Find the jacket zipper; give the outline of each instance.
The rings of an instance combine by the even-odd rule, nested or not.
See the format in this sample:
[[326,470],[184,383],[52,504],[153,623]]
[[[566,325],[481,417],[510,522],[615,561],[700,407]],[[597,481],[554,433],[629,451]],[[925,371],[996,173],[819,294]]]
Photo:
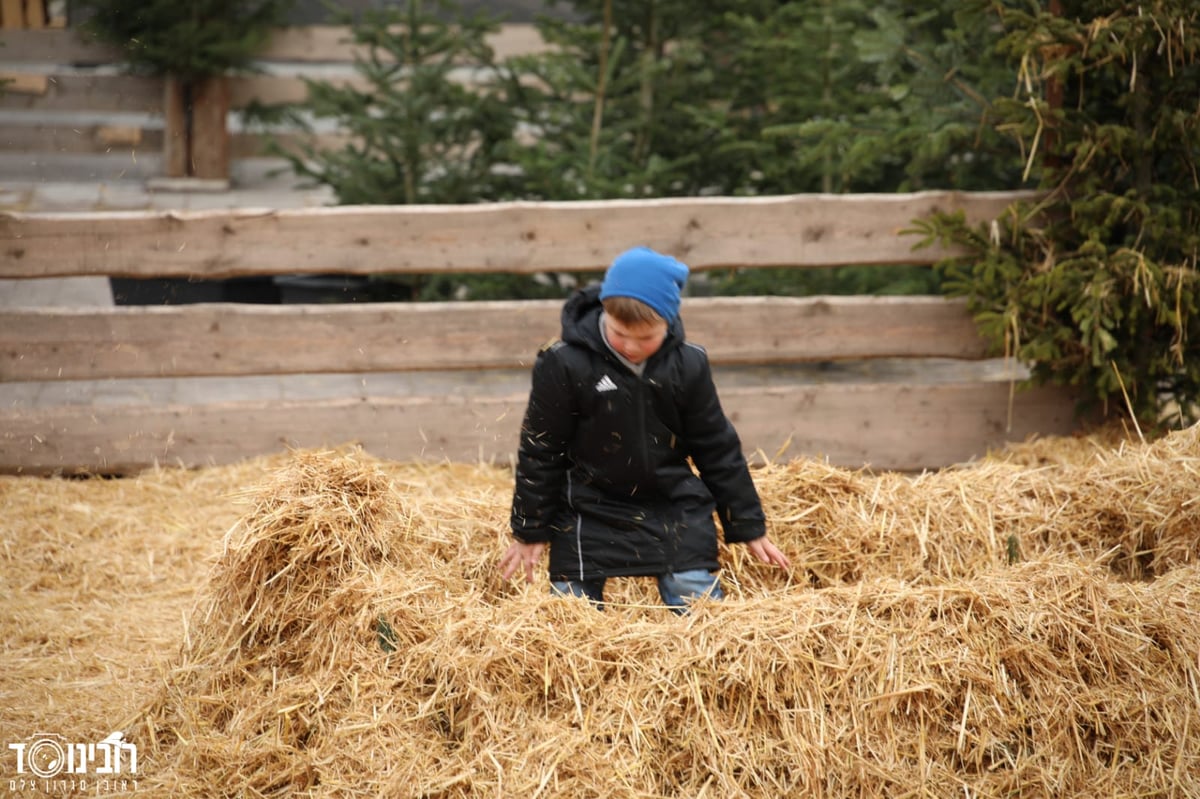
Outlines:
[[[577,513],[575,523],[576,548],[579,573],[579,580],[584,581],[584,567],[582,553],[582,514]],[[573,483],[570,470],[568,470],[566,475],[567,479],[567,499],[568,507],[573,507]]]
[[[656,478],[656,474],[652,467],[648,443],[649,435],[646,425],[647,379],[644,372],[637,379],[637,414],[639,430],[640,452],[642,463],[642,473],[649,476],[652,481]],[[672,532],[669,526],[663,532],[663,549],[666,571],[670,572],[674,571],[675,548]],[[668,504],[664,511],[668,526],[673,518],[674,508]]]
[[651,464],[647,440],[648,436],[646,427],[645,392],[644,378],[638,375],[636,385],[636,395],[637,419],[638,423],[641,464],[641,474],[649,474]]

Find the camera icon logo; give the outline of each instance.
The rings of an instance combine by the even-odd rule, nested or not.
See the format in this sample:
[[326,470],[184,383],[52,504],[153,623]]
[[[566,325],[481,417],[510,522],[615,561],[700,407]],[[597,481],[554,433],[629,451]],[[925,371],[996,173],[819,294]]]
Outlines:
[[67,753],[69,745],[62,736],[51,733],[37,733],[28,739],[25,751],[25,764],[34,775],[42,779],[50,779],[58,775],[67,766]]

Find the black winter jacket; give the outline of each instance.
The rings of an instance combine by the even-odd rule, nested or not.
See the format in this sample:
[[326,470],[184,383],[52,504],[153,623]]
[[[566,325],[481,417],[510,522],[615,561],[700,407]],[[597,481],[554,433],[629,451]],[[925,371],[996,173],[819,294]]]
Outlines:
[[[562,308],[562,339],[542,349],[533,368],[531,392],[521,432],[511,524],[515,537],[524,542],[550,542],[550,579],[587,579],[626,575],[653,575],[695,569],[717,570],[718,540],[713,514],[718,513],[727,543],[747,542],[765,534],[764,514],[735,430],[721,408],[705,351],[685,341],[682,322],[673,321],[661,349],[647,360],[640,378],[611,353],[600,332],[599,289],[593,286],[575,294]],[[690,456],[700,476],[688,465]]]

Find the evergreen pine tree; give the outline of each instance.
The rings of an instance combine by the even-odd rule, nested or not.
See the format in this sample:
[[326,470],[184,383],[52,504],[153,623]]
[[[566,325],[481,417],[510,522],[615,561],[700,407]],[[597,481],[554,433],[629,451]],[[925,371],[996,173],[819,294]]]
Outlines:
[[455,15],[452,3],[436,3],[441,15],[428,12],[419,0],[408,0],[405,7],[369,10],[351,27],[353,42],[363,48],[354,66],[365,87],[307,79],[308,98],[294,118],[311,131],[307,118],[331,120],[348,141],[339,149],[328,150],[311,143],[301,143],[297,152],[279,151],[289,158],[296,172],[332,187],[343,204],[468,203],[506,199],[512,191],[511,169],[506,169],[506,147],[514,135],[515,121],[504,94],[493,53],[485,37],[498,28],[496,21],[480,14],[469,18]]
[[164,116],[166,120],[164,166],[168,177],[192,177],[227,180],[229,168],[229,140],[226,122],[229,109],[228,73],[250,69],[252,60],[266,42],[273,27],[282,22],[292,0],[77,0],[77,8],[85,13],[84,30],[122,50],[131,69],[165,78]]
[[987,3],[1006,33],[1000,44],[1016,65],[1017,93],[996,100],[996,124],[1022,144],[1028,174],[1044,192],[1040,201],[1016,204],[994,229],[970,229],[960,217],[939,215],[921,226],[930,236],[966,246],[971,256],[946,263],[950,292],[967,297],[985,333],[1001,348],[1031,365],[1036,381],[1075,386],[1102,414],[1131,415],[1142,424],[1200,419],[1200,280],[1196,279],[1200,244],[1200,118],[1195,109],[1200,90],[1200,18],[1190,0],[1164,0],[1149,5],[1121,0],[1056,0],[1050,9],[1027,4]]
[[[979,118],[988,108],[987,97],[1012,81],[1003,59],[991,52],[1000,31],[981,23],[981,11],[943,0],[914,10],[910,4],[888,0],[873,3],[824,1],[815,3],[777,3],[766,9],[742,4],[726,16],[730,42],[722,66],[725,150],[738,153],[739,192],[769,194],[909,191],[935,188],[1010,189],[1020,178],[1019,150]],[[713,275],[717,292],[734,294],[893,294],[938,293],[940,275],[925,267],[851,267],[823,270],[749,270]]]
[[293,0],[109,0],[75,0],[75,7],[86,15],[84,29],[99,39],[120,48],[134,70],[157,75],[172,75],[188,81],[246,69],[266,42],[272,28],[281,24]]
[[534,138],[517,156],[533,194],[552,199],[682,196],[736,193],[739,183],[736,149],[727,142],[721,70],[728,51],[735,46],[722,23],[728,8],[742,4],[720,0],[574,0],[568,19],[541,19],[539,29],[553,51],[513,61],[514,71],[530,76],[516,104]]
[[731,72],[736,73],[734,135],[751,146],[748,154],[758,163],[758,190],[764,193],[908,191],[935,188],[1011,188],[1020,173],[1015,148],[978,119],[989,98],[1011,79],[1002,59],[991,54],[999,32],[981,23],[979,11],[948,0],[923,4],[920,10],[895,0],[868,3],[823,1],[816,3],[786,3],[759,19],[743,13],[729,16],[742,44]]

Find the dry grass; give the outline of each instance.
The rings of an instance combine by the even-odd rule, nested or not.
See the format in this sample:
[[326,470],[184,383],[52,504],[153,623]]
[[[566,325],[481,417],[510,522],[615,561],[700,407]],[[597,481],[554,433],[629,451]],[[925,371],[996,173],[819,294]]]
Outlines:
[[162,470],[120,480],[0,478],[5,667],[0,678],[0,737],[11,743],[45,731],[88,742],[121,728],[139,746],[138,794],[148,796],[830,796],[1195,796],[1200,794],[1200,566],[1200,430],[1191,428],[1147,445],[1105,439],[1036,442],[1001,452],[973,465],[916,476],[847,471],[805,459],[763,467],[755,473],[777,540],[798,566],[787,576],[752,563],[739,547],[723,553],[729,599],[678,618],[659,608],[651,580],[613,580],[605,612],[497,577],[493,564],[505,545],[511,474],[485,465],[386,463],[357,450],[300,452],[202,471]]

